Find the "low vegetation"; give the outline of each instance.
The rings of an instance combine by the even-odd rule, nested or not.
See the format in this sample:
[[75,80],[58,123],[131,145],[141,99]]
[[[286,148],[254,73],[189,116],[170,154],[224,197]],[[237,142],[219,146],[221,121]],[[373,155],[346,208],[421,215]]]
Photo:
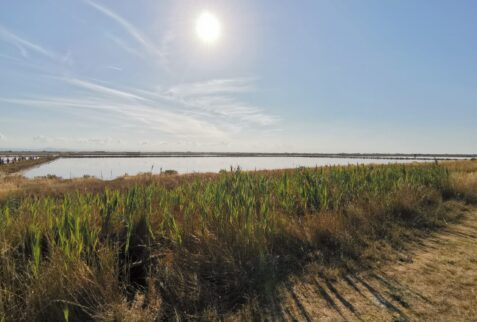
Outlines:
[[8,159],[4,159],[0,158],[0,174],[11,174],[19,172],[45,163],[50,162],[57,158],[49,155],[48,157],[38,157],[32,158],[16,157],[12,160]]
[[56,190],[52,193],[28,190],[5,197],[0,206],[0,321],[144,321],[167,319],[219,319],[237,310],[251,298],[266,298],[285,277],[311,261],[325,270],[353,270],[365,266],[373,257],[372,242],[379,240],[397,247],[412,230],[429,230],[444,224],[450,218],[442,205],[446,199],[459,198],[472,202],[477,198],[476,162],[461,163],[330,167],[261,172],[243,172],[239,170],[214,175],[168,176],[144,176],[140,179],[107,184],[93,181],[90,187]]

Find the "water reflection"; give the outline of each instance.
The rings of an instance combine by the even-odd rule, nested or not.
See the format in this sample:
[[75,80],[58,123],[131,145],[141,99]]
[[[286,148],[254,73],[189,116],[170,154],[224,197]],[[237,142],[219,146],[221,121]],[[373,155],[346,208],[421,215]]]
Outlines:
[[110,180],[125,175],[134,175],[147,172],[158,173],[167,170],[175,170],[181,173],[204,172],[218,172],[223,169],[235,168],[239,166],[244,170],[258,170],[271,169],[294,168],[302,166],[309,167],[328,165],[369,164],[399,163],[416,162],[408,160],[370,159],[324,158],[287,157],[168,157],[153,157],[149,158],[77,158],[59,159],[24,172],[25,177],[31,178],[42,176],[53,175],[67,179],[82,177],[86,175],[106,180]]

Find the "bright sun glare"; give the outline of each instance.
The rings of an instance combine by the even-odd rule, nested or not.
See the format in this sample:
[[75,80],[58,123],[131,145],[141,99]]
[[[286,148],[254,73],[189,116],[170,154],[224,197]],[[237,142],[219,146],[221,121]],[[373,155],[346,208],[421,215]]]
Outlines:
[[221,35],[221,31],[222,31],[220,22],[215,15],[214,15],[209,12],[205,11],[201,13],[196,22],[196,32],[201,41],[207,44],[211,44],[215,43],[219,39]]

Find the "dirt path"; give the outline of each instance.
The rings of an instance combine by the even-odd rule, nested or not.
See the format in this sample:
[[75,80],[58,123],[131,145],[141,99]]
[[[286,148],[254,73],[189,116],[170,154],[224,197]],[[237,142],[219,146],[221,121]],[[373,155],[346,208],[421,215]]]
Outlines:
[[275,305],[273,317],[266,320],[305,321],[477,321],[477,210],[472,210],[459,223],[453,224],[423,240],[411,245],[411,253],[402,254],[398,263],[386,264],[378,270],[355,275],[349,275],[335,282],[309,274],[295,282],[291,282],[280,293],[280,304]]

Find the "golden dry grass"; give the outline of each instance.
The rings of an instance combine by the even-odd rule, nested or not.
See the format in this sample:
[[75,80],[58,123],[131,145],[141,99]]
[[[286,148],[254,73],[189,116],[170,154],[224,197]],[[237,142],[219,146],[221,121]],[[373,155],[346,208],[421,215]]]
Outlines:
[[477,170],[470,172],[458,172],[452,173],[451,178],[451,183],[453,187],[453,191],[459,195],[459,197],[463,198],[471,202],[477,202]]
[[252,320],[311,321],[453,321],[460,322],[477,321],[477,209],[459,204],[447,205],[457,216],[464,216],[457,222],[449,225],[444,229],[432,233],[424,238],[415,236],[401,249],[391,249],[382,245],[381,253],[386,253],[387,259],[378,264],[374,261],[374,268],[363,271],[349,271],[334,278],[322,273],[322,268],[314,262],[303,269],[303,273],[291,276],[269,301],[267,309],[253,301],[238,314],[229,317],[229,321]]

